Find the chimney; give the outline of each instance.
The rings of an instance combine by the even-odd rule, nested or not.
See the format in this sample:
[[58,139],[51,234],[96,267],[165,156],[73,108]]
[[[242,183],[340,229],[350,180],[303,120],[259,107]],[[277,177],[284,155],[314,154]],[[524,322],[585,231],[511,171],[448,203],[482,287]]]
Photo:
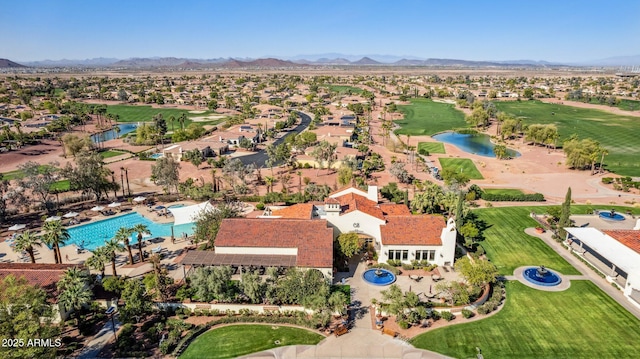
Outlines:
[[375,186],[369,185],[368,188],[367,193],[367,197],[368,199],[377,203],[378,203],[378,193],[377,186]]

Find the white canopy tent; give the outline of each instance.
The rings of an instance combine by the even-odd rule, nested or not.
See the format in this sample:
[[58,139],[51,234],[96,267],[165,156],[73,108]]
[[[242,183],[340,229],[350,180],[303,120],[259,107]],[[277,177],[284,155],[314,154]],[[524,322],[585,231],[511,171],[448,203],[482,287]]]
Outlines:
[[172,208],[167,209],[173,214],[174,218],[174,226],[189,223],[193,223],[196,219],[200,213],[208,211],[215,210],[215,207],[208,202],[204,202],[199,204],[188,206]]

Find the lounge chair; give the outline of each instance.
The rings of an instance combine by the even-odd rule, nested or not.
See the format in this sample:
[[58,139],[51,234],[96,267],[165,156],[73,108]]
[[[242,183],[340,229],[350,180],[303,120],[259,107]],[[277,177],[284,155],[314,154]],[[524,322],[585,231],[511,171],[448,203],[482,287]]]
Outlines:
[[159,253],[161,252],[163,248],[160,246],[158,246],[152,249],[152,253]]

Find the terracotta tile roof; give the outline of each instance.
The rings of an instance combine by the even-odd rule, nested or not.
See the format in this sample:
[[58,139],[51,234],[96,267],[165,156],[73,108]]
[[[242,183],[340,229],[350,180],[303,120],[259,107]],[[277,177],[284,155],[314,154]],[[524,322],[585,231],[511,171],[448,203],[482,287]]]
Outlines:
[[446,228],[446,223],[443,217],[431,215],[409,215],[407,216],[391,216],[385,225],[381,225],[381,242],[385,245],[442,245],[441,237],[442,229]]
[[333,229],[327,226],[327,220],[268,218],[247,219],[243,218],[232,218],[222,220],[215,242],[215,247],[264,247],[287,248],[298,248],[296,265],[302,267],[333,268]]
[[303,219],[312,219],[314,205],[310,203],[300,203],[280,209],[272,211],[272,216],[281,216],[282,218]]
[[27,280],[29,284],[40,287],[47,293],[48,301],[54,303],[57,301],[57,289],[56,285],[67,269],[79,266],[72,264],[62,264],[18,263],[0,263],[0,280],[13,273],[16,278],[23,277]]
[[411,213],[406,205],[402,204],[395,204],[392,203],[388,204],[379,204],[380,208],[385,216],[400,216],[411,215]]
[[638,253],[640,253],[640,230],[603,230],[603,232],[626,246]]
[[357,210],[370,215],[379,219],[384,220],[385,218],[383,212],[377,204],[376,202],[372,201],[365,197],[354,193],[350,193],[334,198],[339,201],[342,208],[342,214],[350,213],[351,212]]
[[331,204],[338,204],[341,202],[335,198],[331,197],[328,197],[326,198],[324,203]]

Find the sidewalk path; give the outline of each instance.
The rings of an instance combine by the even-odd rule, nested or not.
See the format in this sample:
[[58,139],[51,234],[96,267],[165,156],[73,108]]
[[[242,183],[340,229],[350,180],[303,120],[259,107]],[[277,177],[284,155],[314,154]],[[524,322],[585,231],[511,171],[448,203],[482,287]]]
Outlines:
[[[107,343],[114,339],[114,332],[111,320],[108,320],[103,327],[86,345],[83,349],[81,353],[76,358],[83,359],[91,359],[98,358],[99,353]],[[121,326],[119,319],[118,314],[115,314],[114,320],[116,329],[117,332]]]
[[640,320],[640,309],[631,304],[625,297],[621,291],[615,288],[605,279],[600,276],[581,261],[572,255],[570,251],[563,247],[562,244],[554,240],[550,231],[540,234],[536,233],[535,228],[526,228],[524,233],[542,239],[547,245],[553,249],[562,257],[579,271],[583,275],[584,279],[590,280],[617,302]]

